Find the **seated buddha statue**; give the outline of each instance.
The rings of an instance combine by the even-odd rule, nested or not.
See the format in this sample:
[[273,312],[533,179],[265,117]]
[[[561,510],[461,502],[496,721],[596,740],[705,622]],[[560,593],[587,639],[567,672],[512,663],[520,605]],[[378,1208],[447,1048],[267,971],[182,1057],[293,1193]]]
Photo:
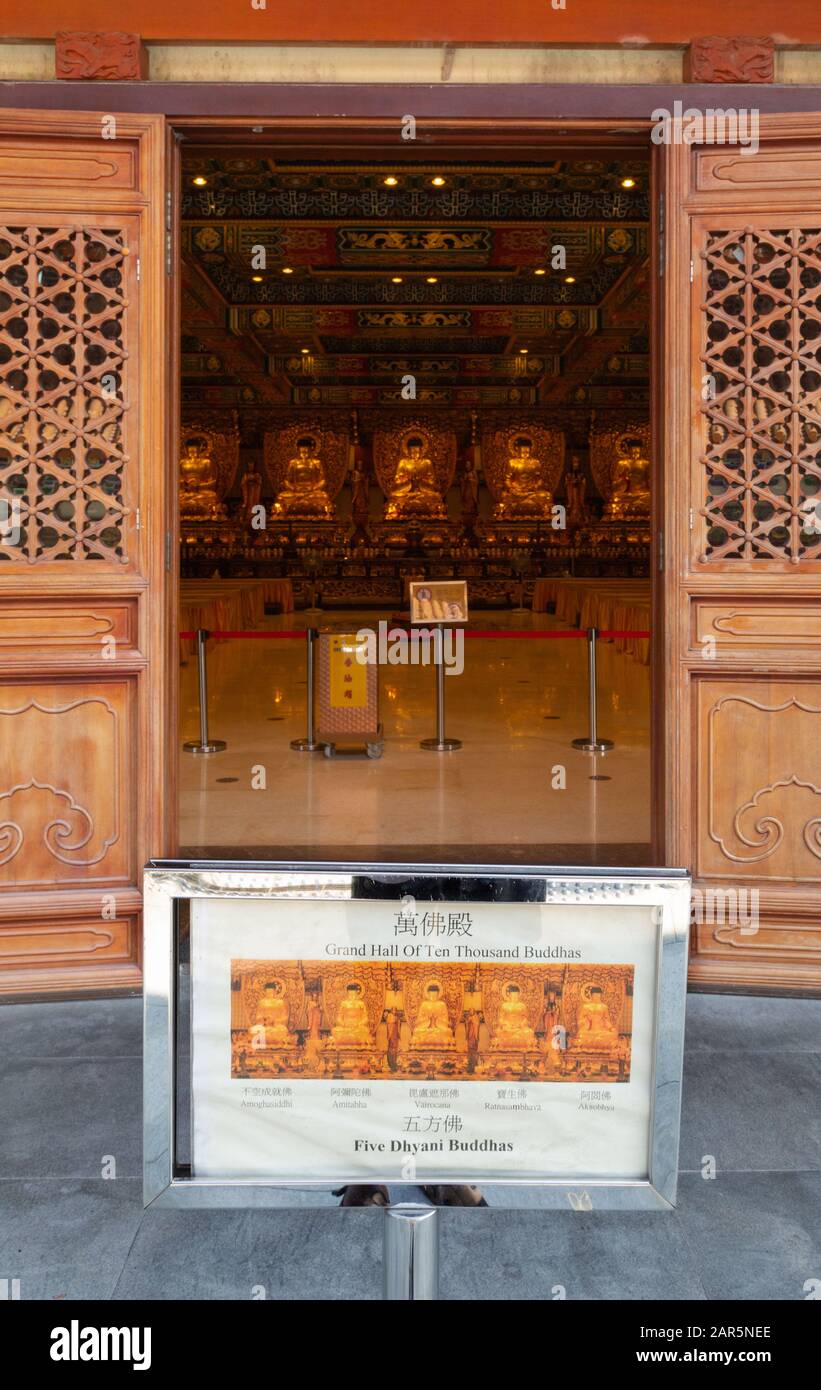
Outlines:
[[407,453],[400,458],[394,478],[394,483],[387,501],[384,515],[386,520],[401,520],[415,518],[430,518],[445,519],[447,514],[431,459],[423,456],[423,439],[413,436],[406,440]]
[[455,1047],[455,1038],[450,1025],[446,1003],[440,996],[439,986],[431,983],[426,990],[425,998],[420,1005],[411,1039],[411,1047]]
[[266,984],[258,1006],[254,1025],[251,1029],[252,1045],[256,1048],[274,1048],[293,1045],[294,1037],[289,1027],[289,1010],[281,982],[273,981]]
[[519,1050],[536,1047],[535,1031],[528,1022],[526,1007],[521,998],[519,987],[511,983],[506,989],[500,1008],[497,1025],[491,1044],[493,1049],[515,1049]]
[[328,493],[324,467],[315,452],[317,441],[307,436],[297,441],[297,455],[289,461],[284,482],[272,510],[272,515],[279,519],[286,518],[309,518],[332,520],[335,514],[333,503]]
[[611,1049],[618,1043],[618,1030],[611,1020],[608,1008],[604,1001],[601,988],[597,986],[589,986],[581,995],[577,1023],[577,1030],[571,1044],[572,1047],[585,1050]]
[[618,521],[650,517],[650,461],[643,455],[641,441],[634,439],[620,441],[621,446],[626,448],[616,463],[614,471],[611,496],[605,508],[605,517]]
[[503,493],[495,503],[493,510],[493,519],[516,520],[550,519],[550,511],[553,501],[551,491],[544,485],[541,461],[531,454],[532,441],[523,435],[514,441],[512,454],[507,463]]
[[361,996],[361,987],[355,983],[349,983],[338,1008],[336,1021],[331,1030],[331,1045],[342,1047],[366,1047],[373,1046],[366,1005]]
[[207,450],[206,441],[200,437],[192,437],[186,441],[180,463],[179,497],[180,517],[184,520],[216,520],[225,518],[226,511],[216,491],[217,480],[216,471]]

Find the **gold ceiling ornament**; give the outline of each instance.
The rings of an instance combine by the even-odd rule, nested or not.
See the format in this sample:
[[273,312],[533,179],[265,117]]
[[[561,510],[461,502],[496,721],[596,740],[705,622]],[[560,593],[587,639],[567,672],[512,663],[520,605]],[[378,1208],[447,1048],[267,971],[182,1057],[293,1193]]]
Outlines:
[[[237,410],[226,411],[204,410],[185,414],[183,418],[180,443],[180,457],[185,456],[190,442],[195,441],[204,441],[204,451],[210,458],[215,477],[215,490],[221,502],[229,494],[236,480],[239,465],[240,449],[240,435]],[[202,449],[202,443],[197,443],[197,450]]]
[[263,446],[263,462],[267,485],[277,497],[284,486],[288,464],[298,455],[299,441],[306,439],[313,441],[312,451],[322,464],[328,496],[332,499],[337,496],[344,484],[348,468],[350,443],[349,425],[341,420],[325,421],[313,417],[292,420],[275,430],[265,430]]
[[543,489],[554,495],[564,471],[566,442],[564,432],[554,426],[522,416],[506,420],[502,426],[484,428],[482,435],[482,463],[486,483],[495,502],[501,500],[506,494],[509,461],[515,454],[518,439],[530,440],[530,453],[541,462]]
[[641,443],[643,458],[650,458],[650,424],[647,419],[621,418],[616,422],[598,423],[594,415],[591,422],[589,455],[591,472],[597,488],[605,501],[610,501],[613,494],[616,468],[620,459],[625,457],[631,440]]
[[393,492],[399,460],[408,455],[410,441],[417,439],[422,441],[422,456],[431,459],[440,495],[444,497],[454,481],[457,457],[457,439],[451,425],[423,417],[405,417],[401,419],[387,420],[376,425],[373,436],[373,457],[376,476],[383,493],[389,498]]

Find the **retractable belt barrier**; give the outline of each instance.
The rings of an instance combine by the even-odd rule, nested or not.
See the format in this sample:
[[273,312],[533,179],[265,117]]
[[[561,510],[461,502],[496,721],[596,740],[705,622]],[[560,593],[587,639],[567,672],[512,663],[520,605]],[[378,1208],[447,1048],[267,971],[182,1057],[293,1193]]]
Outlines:
[[[183,743],[184,750],[194,754],[205,754],[225,750],[227,743],[209,736],[206,646],[209,637],[217,639],[283,640],[306,639],[307,728],[305,738],[294,739],[289,746],[296,751],[312,752],[321,747],[316,738],[314,680],[315,644],[319,634],[316,628],[286,630],[209,630],[200,628],[195,631],[180,631],[180,640],[197,640],[200,740]],[[614,747],[613,741],[598,737],[596,644],[598,639],[649,639],[650,630],[606,629],[591,628],[565,630],[461,629],[468,640],[542,640],[585,639],[588,645],[588,681],[589,733],[571,741],[574,748],[594,754],[607,752]],[[422,741],[420,746],[430,751],[450,752],[462,747],[460,740],[445,737],[444,665],[437,662],[436,736]],[[402,631],[402,623],[394,622],[395,630]]]

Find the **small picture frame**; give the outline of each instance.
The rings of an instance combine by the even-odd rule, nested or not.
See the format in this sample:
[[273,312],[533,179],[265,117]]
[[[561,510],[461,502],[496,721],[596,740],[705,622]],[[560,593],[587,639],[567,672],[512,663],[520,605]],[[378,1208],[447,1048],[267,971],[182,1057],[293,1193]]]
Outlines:
[[465,623],[468,618],[467,582],[463,580],[431,581],[424,580],[410,582],[410,619],[412,624],[452,624]]

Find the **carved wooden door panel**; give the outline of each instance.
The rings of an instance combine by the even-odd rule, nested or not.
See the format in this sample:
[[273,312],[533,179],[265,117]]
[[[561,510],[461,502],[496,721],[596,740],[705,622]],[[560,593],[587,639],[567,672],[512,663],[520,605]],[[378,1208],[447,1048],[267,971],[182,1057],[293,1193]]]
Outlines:
[[665,472],[666,594],[667,856],[692,868],[696,887],[692,979],[706,984],[818,988],[821,984],[821,356],[821,114],[812,117],[762,116],[758,153],[725,146],[670,147],[667,162],[669,230],[666,260]]
[[71,990],[139,984],[140,869],[147,855],[167,850],[165,668],[166,406],[165,140],[162,118],[39,112],[0,113],[0,992]]

